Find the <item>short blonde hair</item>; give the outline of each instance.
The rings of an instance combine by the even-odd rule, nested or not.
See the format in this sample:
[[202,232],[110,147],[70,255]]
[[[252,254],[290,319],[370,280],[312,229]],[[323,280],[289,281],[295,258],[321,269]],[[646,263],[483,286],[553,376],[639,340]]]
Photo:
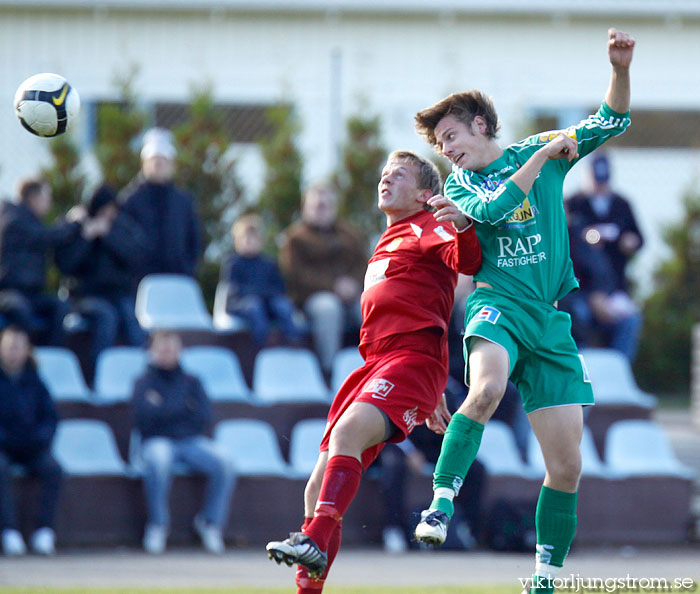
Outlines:
[[417,180],[419,189],[430,189],[433,195],[437,195],[441,193],[442,185],[442,178],[440,173],[435,164],[429,160],[422,157],[411,151],[405,150],[398,150],[392,152],[388,157],[387,162],[391,160],[406,160],[413,164],[417,170]]

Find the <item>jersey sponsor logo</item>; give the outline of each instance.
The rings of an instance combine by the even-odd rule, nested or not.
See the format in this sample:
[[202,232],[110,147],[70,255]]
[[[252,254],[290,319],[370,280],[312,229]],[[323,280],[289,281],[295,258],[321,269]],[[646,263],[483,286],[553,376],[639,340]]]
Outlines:
[[403,415],[403,420],[406,425],[409,432],[413,430],[418,423],[417,416],[417,406],[412,408],[405,411]]
[[440,225],[441,226],[435,227],[433,231],[442,239],[445,241],[450,241],[454,240],[454,236],[452,235],[444,229],[444,227]]
[[485,306],[476,314],[475,319],[478,321],[486,321],[495,324],[502,313],[497,309],[490,306]]
[[403,237],[398,237],[393,240],[392,241],[386,249],[386,251],[391,252],[395,251],[399,248],[400,244],[403,242]]
[[373,398],[385,400],[390,391],[394,388],[394,384],[386,379],[375,378],[366,384],[362,391],[371,393]]
[[423,229],[419,226],[413,223],[409,223],[413,231],[418,238],[421,238],[423,231]]
[[497,264],[499,268],[506,268],[534,264],[538,264],[546,259],[546,252],[536,251],[536,247],[542,240],[541,234],[535,234],[527,236],[514,238],[507,236],[498,237],[499,252]]
[[549,142],[553,140],[561,134],[563,134],[577,141],[577,132],[575,126],[568,127],[570,128],[560,130],[556,130],[544,132],[539,135],[539,140],[542,142]]
[[492,179],[488,177],[481,182],[481,186],[488,191],[492,192],[494,191],[505,183],[503,179]]
[[506,224],[511,223],[523,223],[532,220],[538,212],[536,207],[531,205],[527,197],[524,202],[513,213],[510,218],[506,220]]
[[391,260],[390,258],[386,258],[378,260],[369,263],[366,272],[364,280],[364,290],[366,290],[378,283],[386,279],[386,271]]

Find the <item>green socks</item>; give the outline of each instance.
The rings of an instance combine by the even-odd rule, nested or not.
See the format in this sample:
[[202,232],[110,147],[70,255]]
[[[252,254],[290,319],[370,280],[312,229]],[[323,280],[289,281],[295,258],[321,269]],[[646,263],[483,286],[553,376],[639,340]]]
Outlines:
[[543,575],[544,572],[537,571],[543,566],[551,566],[562,567],[574,537],[577,523],[576,509],[577,503],[577,493],[563,492],[543,486],[538,500],[535,519],[537,535],[536,574]]
[[451,517],[454,512],[454,506],[451,498],[441,497],[442,489],[448,489],[458,494],[467,473],[478,452],[484,428],[483,424],[474,421],[459,413],[455,413],[448,426],[443,439],[441,450],[434,475],[433,486],[434,491],[438,489],[430,506],[431,509],[438,509]]

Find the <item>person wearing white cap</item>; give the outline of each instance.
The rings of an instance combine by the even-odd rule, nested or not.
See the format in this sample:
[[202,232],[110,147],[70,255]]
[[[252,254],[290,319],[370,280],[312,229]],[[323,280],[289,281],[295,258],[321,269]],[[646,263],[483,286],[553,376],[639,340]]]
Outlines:
[[174,184],[176,151],[170,131],[162,128],[152,128],[144,134],[141,156],[141,172],[122,192],[123,209],[139,223],[151,239],[148,252],[136,282],[146,274],[159,273],[185,274],[194,277],[202,248],[200,222],[196,212],[193,198]]

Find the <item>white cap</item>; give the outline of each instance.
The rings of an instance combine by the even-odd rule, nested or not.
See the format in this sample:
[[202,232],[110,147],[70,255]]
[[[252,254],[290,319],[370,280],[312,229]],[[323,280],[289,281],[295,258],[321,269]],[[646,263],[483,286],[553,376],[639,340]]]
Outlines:
[[160,156],[169,159],[175,159],[176,151],[173,141],[172,133],[168,130],[163,128],[152,128],[145,133],[143,139],[143,147],[141,151],[141,160],[155,156]]

